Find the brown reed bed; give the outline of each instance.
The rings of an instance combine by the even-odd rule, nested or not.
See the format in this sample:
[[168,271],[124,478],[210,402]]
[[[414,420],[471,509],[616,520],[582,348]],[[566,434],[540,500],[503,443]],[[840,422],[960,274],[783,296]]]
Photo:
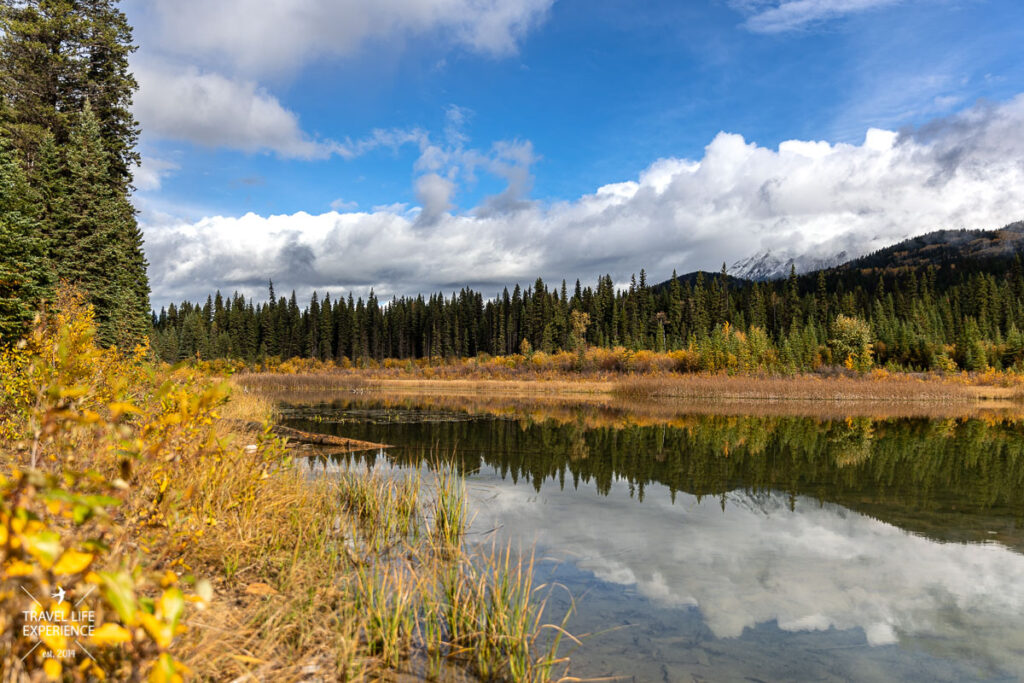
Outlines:
[[823,401],[804,399],[773,400],[642,396],[629,397],[601,394],[568,395],[446,392],[437,390],[407,391],[389,389],[350,396],[329,391],[310,391],[281,393],[274,396],[283,403],[298,406],[316,404],[330,405],[334,408],[361,407],[368,402],[385,408],[454,411],[541,422],[551,420],[561,424],[576,424],[588,428],[624,428],[634,426],[686,427],[694,416],[707,415],[769,417],[807,417],[822,420],[830,420],[860,417],[887,419],[919,417],[936,419],[982,417],[997,419],[1024,419],[1024,407],[1018,403],[1001,400],[951,402],[931,401]]
[[882,378],[866,377],[802,375],[790,377],[710,375],[696,374],[668,376],[634,376],[616,380],[610,389],[614,394],[626,398],[677,398],[698,399],[776,401],[796,400],[822,402],[848,401],[891,402],[921,401],[957,403],[970,402],[987,397],[1009,399],[1011,390],[1001,387],[982,388],[960,383],[949,382],[937,377],[888,375]]
[[914,416],[945,417],[997,412],[1015,416],[1024,411],[1020,386],[986,382],[987,375],[972,377],[931,374],[894,374],[878,371],[861,377],[842,373],[787,376],[691,373],[617,374],[600,379],[565,376],[537,380],[519,379],[444,379],[356,377],[329,373],[286,375],[255,373],[236,375],[234,381],[283,402],[304,403],[364,398],[380,402],[412,400],[470,410],[511,414],[575,412],[584,404],[613,415],[629,414],[640,420],[663,420],[687,413],[770,414],[830,417],[866,416],[885,417]]

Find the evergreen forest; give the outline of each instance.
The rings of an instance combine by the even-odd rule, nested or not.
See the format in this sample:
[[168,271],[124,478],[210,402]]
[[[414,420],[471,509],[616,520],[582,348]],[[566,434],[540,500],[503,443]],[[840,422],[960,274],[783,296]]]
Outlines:
[[171,305],[154,316],[154,348],[168,363],[189,358],[232,358],[252,362],[274,357],[360,362],[388,359],[444,359],[581,350],[589,347],[693,353],[680,369],[732,369],[727,356],[747,357],[746,369],[805,371],[832,364],[865,369],[875,364],[910,370],[1011,368],[1024,360],[1024,271],[1019,256],[998,261],[956,261],[904,269],[840,268],[775,281],[755,282],[701,272],[651,286],[644,271],[625,288],[615,288],[611,276],[602,276],[594,286],[549,286],[540,279],[526,289],[516,286],[490,299],[473,289],[380,301],[371,291],[366,299],[315,294],[300,306],[295,294],[276,298],[272,282],[265,303],[219,293],[203,302]]

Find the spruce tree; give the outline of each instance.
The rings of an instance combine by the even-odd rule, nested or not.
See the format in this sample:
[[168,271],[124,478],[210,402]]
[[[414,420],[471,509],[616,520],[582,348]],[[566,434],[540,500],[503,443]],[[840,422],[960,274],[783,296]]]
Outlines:
[[131,29],[116,0],[0,0],[0,95],[6,102],[2,124],[4,135],[12,140],[34,181],[34,168],[40,147],[47,136],[51,134],[60,146],[70,139],[76,116],[90,101],[99,120],[103,144],[110,158],[110,177],[123,191],[127,191],[131,181],[131,167],[140,160],[136,148],[138,128],[130,110],[133,94],[138,86],[129,69],[129,57],[134,50]]
[[149,288],[141,234],[135,219],[134,210],[125,194],[110,178],[109,154],[101,136],[99,122],[87,102],[76,123],[64,148],[65,173],[55,189],[51,220],[47,226],[51,247],[51,259],[56,275],[79,285],[86,291],[96,310],[100,342],[126,347],[142,341],[149,331]]
[[12,151],[0,139],[0,345],[10,344],[24,334],[40,302],[47,294],[51,283],[50,272],[45,259],[45,242],[41,237],[32,202],[32,194]]
[[0,0],[0,137],[12,145],[32,187],[39,230],[44,241],[52,279],[67,279],[84,288],[96,310],[100,342],[126,347],[142,341],[151,329],[148,280],[141,235],[129,197],[132,166],[138,162],[136,147],[138,127],[130,111],[132,95],[137,86],[129,70],[128,57],[134,49],[129,25],[115,0]]

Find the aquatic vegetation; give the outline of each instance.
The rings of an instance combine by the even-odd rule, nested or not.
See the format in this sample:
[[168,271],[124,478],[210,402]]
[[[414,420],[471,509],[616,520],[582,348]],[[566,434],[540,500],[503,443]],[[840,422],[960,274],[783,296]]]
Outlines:
[[442,553],[453,554],[460,548],[463,540],[463,533],[467,525],[467,501],[464,481],[449,460],[447,464],[437,464],[434,469],[436,480],[435,493],[432,508],[433,513],[432,530],[433,539]]

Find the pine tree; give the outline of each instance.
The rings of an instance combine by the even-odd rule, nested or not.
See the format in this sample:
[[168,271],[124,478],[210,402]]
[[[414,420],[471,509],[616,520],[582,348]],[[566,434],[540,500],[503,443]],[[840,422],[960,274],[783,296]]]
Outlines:
[[139,130],[129,108],[137,85],[128,68],[128,58],[133,50],[131,31],[115,0],[0,0],[0,137],[10,141],[27,176],[38,205],[36,214],[48,251],[47,255],[53,278],[69,279],[84,288],[96,310],[100,342],[127,347],[142,340],[151,330],[148,281],[141,235],[129,197],[132,166],[139,161],[135,147]]
[[4,99],[2,133],[13,143],[30,174],[34,168],[38,150],[47,136],[53,135],[59,145],[66,142],[75,112],[81,109],[81,86],[84,80],[85,63],[78,56],[87,36],[87,26],[80,9],[73,0],[29,0],[25,2],[3,1],[0,6],[0,96]]
[[0,345],[6,345],[21,337],[27,329],[41,300],[47,295],[51,281],[45,258],[45,242],[41,237],[31,200],[32,194],[12,151],[0,141]]
[[87,293],[96,310],[99,330],[98,338],[104,343],[125,347],[139,342],[149,331],[149,288],[141,234],[135,220],[134,209],[115,183],[110,181],[108,155],[99,131],[99,123],[87,102],[64,149],[66,171],[55,191],[52,221],[46,226],[51,244],[51,260],[57,276],[79,284]]
[[129,57],[134,50],[131,29],[116,0],[1,0],[0,5],[0,95],[6,102],[2,125],[5,135],[10,137],[34,180],[35,161],[44,139],[51,134],[59,146],[66,143],[86,102],[91,102],[99,120],[103,145],[109,155],[111,180],[123,191],[127,191],[131,180],[131,167],[139,161],[136,145],[139,129],[129,109],[137,84],[129,69]]

